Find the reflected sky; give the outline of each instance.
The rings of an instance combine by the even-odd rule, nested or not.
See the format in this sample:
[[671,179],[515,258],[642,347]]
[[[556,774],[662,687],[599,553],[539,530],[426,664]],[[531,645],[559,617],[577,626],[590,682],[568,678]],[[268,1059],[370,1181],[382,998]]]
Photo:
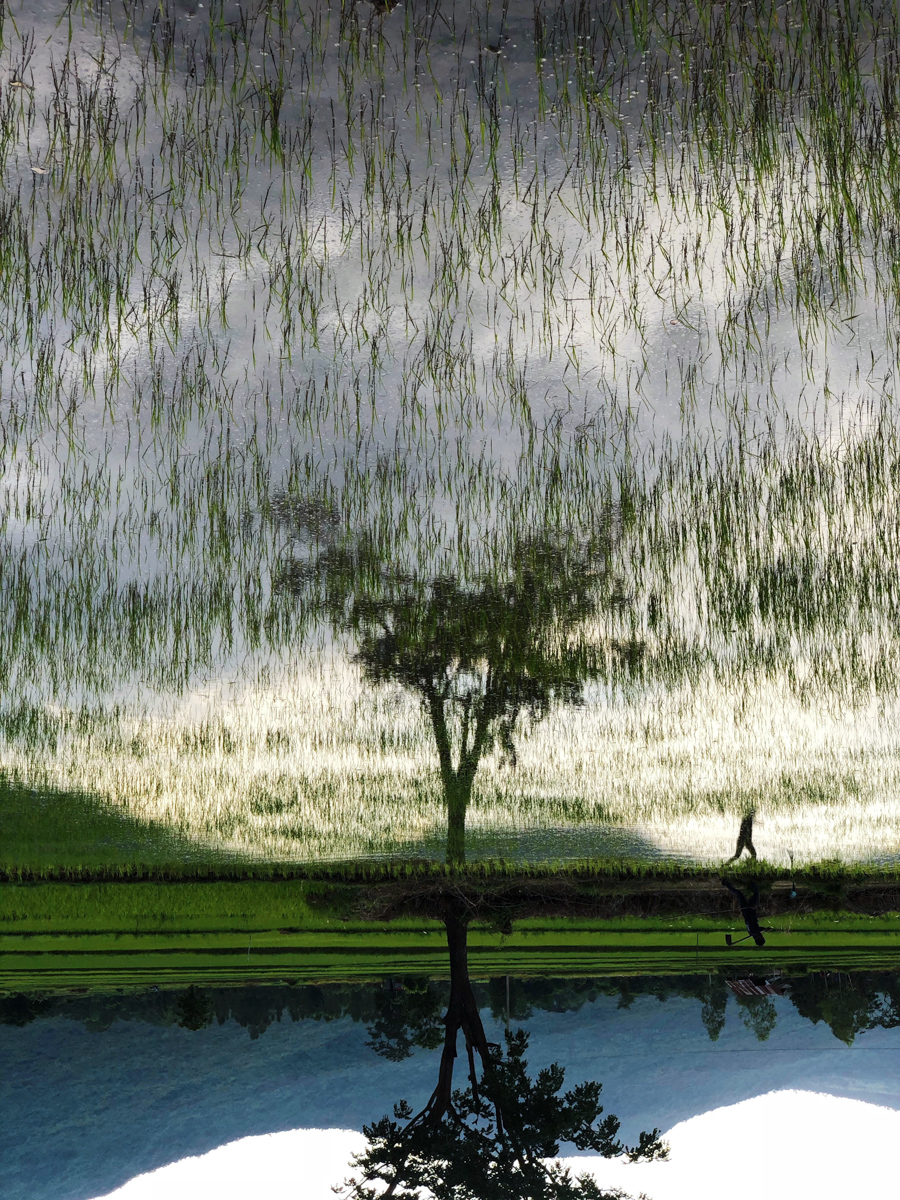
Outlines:
[[[4,1200],[90,1200],[125,1185],[129,1179],[244,1138],[307,1129],[355,1130],[386,1113],[400,1097],[422,1103],[433,1087],[438,1051],[416,1049],[402,1062],[389,1062],[369,1049],[366,1024],[349,1016],[291,1021],[287,1012],[263,1030],[253,1016],[260,1002],[229,992],[233,1016],[196,1031],[178,1026],[163,993],[151,994],[142,1020],[127,996],[120,1001],[123,1019],[115,1019],[115,1003],[73,998],[70,1008],[79,1020],[49,1014],[22,1025],[0,1025],[3,1125],[0,1136]],[[765,1012],[728,995],[717,1040],[711,1041],[700,1000],[673,994],[663,1001],[640,988],[672,989],[672,981],[631,981],[632,993],[588,996],[575,1011],[551,1012],[537,1007],[516,1023],[530,1031],[529,1065],[532,1071],[557,1060],[567,1069],[567,1084],[599,1078],[606,1108],[621,1118],[624,1139],[656,1125],[664,1130],[773,1091],[796,1090],[826,1094],[900,1112],[900,1028],[864,1028],[847,1046],[821,1018],[866,993],[860,978],[845,975],[820,982],[817,1024],[801,1014],[787,997],[764,997]],[[499,1018],[482,1009],[488,1036],[500,1040],[505,992],[498,981]],[[739,1154],[747,1141],[739,1126],[729,1139],[730,1153]],[[364,1016],[367,1000],[359,990],[344,1001]],[[551,993],[544,1004],[572,1004],[571,991]],[[513,1010],[519,984],[512,980]]]
[[[401,4],[380,19],[369,5],[297,0],[275,24],[231,1],[67,7],[10,3],[0,59],[0,212],[6,256],[0,276],[0,664],[0,768],[32,787],[82,793],[208,850],[295,861],[373,855],[432,836],[441,805],[430,737],[411,698],[367,692],[350,659],[357,648],[309,593],[288,601],[275,584],[298,562],[315,576],[322,552],[367,538],[389,571],[506,584],[515,541],[540,529],[588,539],[617,515],[612,567],[622,604],[599,613],[591,634],[599,647],[629,638],[643,651],[640,670],[534,730],[518,714],[519,774],[486,756],[476,799],[486,840],[609,823],[664,854],[714,859],[727,835],[721,816],[770,798],[771,857],[876,862],[897,857],[898,445],[892,25],[891,6],[854,26],[777,21],[758,6],[736,6],[718,43],[700,4],[640,6],[640,20],[608,7],[562,4],[536,17],[532,2]],[[367,832],[352,823],[361,796],[376,812]],[[546,854],[566,857],[563,831]]]
[[[821,1200],[843,1200],[848,1194],[882,1194],[889,1189],[894,1170],[894,1147],[900,1132],[900,1113],[892,1109],[819,1093],[785,1090],[708,1112],[665,1130],[672,1158],[666,1163],[636,1165],[585,1158],[567,1160],[574,1175],[589,1171],[601,1186],[622,1188],[635,1195],[639,1190],[657,1200],[711,1200],[722,1195],[722,1180],[727,1177],[728,1195],[736,1200],[755,1200],[772,1186],[773,1179],[786,1196],[814,1195]],[[198,1194],[215,1194],[218,1200],[240,1200],[249,1192],[290,1195],[302,1178],[303,1200],[332,1200],[334,1183],[342,1181],[344,1165],[365,1141],[353,1131],[301,1130],[240,1141],[138,1178],[108,1194],[108,1200],[190,1200]]]

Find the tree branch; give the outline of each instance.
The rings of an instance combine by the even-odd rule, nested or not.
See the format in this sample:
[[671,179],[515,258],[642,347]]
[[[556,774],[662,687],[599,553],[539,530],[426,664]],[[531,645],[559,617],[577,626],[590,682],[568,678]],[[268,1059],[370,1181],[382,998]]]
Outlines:
[[430,716],[436,743],[444,790],[446,795],[455,779],[452,761],[451,745],[447,729],[444,703],[433,687],[427,687],[424,693]]

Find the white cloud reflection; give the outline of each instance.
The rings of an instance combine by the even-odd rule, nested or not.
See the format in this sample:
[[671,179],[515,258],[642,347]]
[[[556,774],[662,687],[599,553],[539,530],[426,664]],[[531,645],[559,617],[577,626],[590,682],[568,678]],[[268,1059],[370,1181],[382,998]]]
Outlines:
[[[895,1148],[900,1142],[900,1113],[888,1108],[819,1093],[785,1090],[769,1093],[677,1123],[665,1136],[671,1147],[670,1162],[636,1165],[587,1157],[566,1160],[576,1175],[590,1169],[601,1185],[662,1200],[757,1200],[762,1195],[815,1196],[817,1200],[845,1200],[848,1195],[889,1195],[889,1181],[895,1177]],[[349,1158],[363,1147],[364,1139],[358,1131],[304,1129],[240,1139],[200,1156],[185,1159],[131,1180],[102,1200],[243,1200],[248,1195],[274,1195],[301,1200],[333,1200],[333,1186],[347,1177]]]

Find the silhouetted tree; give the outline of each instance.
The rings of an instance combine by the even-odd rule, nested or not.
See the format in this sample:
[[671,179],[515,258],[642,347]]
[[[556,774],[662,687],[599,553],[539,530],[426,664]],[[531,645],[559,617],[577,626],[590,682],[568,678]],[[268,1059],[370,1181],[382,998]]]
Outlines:
[[768,1039],[774,1029],[777,1022],[777,1011],[773,1002],[769,996],[747,996],[737,995],[736,999],[739,1006],[742,1021],[747,1029],[753,1032],[758,1041],[762,1042]]
[[[665,1157],[668,1151],[659,1140],[659,1130],[641,1133],[636,1146],[627,1147],[617,1140],[619,1121],[613,1114],[602,1117],[601,1084],[591,1080],[562,1093],[565,1072],[557,1063],[530,1077],[525,1056],[529,1038],[523,1030],[507,1031],[505,1049],[488,1042],[467,968],[467,915],[450,906],[445,917],[451,973],[450,996],[443,1022],[445,1029],[437,1083],[426,1105],[416,1114],[405,1100],[396,1104],[393,1114],[364,1127],[369,1147],[352,1161],[360,1176],[347,1181],[343,1193],[345,1200],[374,1200],[375,1196],[413,1200],[519,1200],[602,1200],[604,1194],[589,1175],[575,1179],[555,1159],[563,1142],[608,1157],[625,1153],[632,1161]],[[452,1088],[459,1031],[464,1036],[467,1064],[467,1087]]]
[[790,998],[798,1014],[814,1023],[823,1021],[840,1040],[850,1046],[860,1032],[878,1027],[894,1028],[900,1025],[900,982],[896,975],[863,973],[842,976],[823,972],[808,975],[792,980]]
[[727,1005],[729,992],[724,980],[717,976],[711,976],[708,981],[701,982],[700,998],[702,1003],[701,1012],[701,1020],[711,1042],[717,1041],[725,1025]]
[[29,995],[25,993],[18,993],[0,998],[0,1024],[22,1027],[45,1015],[53,1013],[53,999],[40,995]]
[[408,978],[398,983],[392,980],[376,1001],[377,1015],[368,1027],[369,1040],[366,1044],[390,1061],[401,1061],[411,1055],[413,1046],[436,1049],[443,1039],[443,1027],[440,1018],[441,1000],[437,985],[428,980]]
[[300,594],[317,574],[331,626],[352,636],[366,679],[373,684],[398,683],[419,695],[433,730],[447,815],[447,863],[456,868],[465,862],[465,820],[479,763],[496,743],[511,766],[517,762],[513,735],[520,713],[538,722],[555,702],[581,704],[585,682],[634,670],[641,663],[643,647],[634,637],[601,640],[591,624],[603,609],[622,607],[626,597],[609,569],[610,539],[591,547],[558,545],[547,537],[516,545],[504,579],[484,577],[475,586],[464,586],[449,574],[426,582],[386,567],[377,547],[363,538],[348,546],[331,545],[314,565],[308,560],[284,566],[279,584]]
[[180,994],[176,1006],[177,1023],[180,1027],[194,1031],[204,1028],[212,1022],[214,1016],[212,1003],[208,996],[193,984],[186,991]]

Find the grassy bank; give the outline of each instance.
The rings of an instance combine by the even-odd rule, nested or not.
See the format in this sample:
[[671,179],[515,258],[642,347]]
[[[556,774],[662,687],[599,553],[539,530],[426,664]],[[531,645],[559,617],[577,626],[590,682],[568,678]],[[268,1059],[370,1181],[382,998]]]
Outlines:
[[[319,880],[284,880],[276,882],[10,884],[0,885],[0,991],[132,987],[377,979],[392,975],[446,976],[448,969],[440,906],[449,886],[447,880],[350,885]],[[548,878],[486,883],[470,877],[455,880],[452,891],[471,908],[470,963],[476,976],[663,974],[683,971],[888,968],[900,965],[900,889],[888,881],[826,879],[798,884],[795,899],[781,881],[762,881],[761,920],[774,926],[762,951],[748,943],[727,949],[724,934],[743,931],[730,895],[714,880]]]
[[[0,935],[0,991],[17,992],[167,986],[344,981],[415,975],[446,977],[449,972],[443,930],[436,926],[417,929],[384,928],[302,931],[38,935]],[[900,922],[871,920],[849,925],[810,921],[771,935],[764,950],[725,947],[723,929],[631,927],[540,927],[531,922],[507,936],[486,928],[470,931],[470,968],[474,976],[603,976],[718,971],[893,969],[900,965]]]
[[[408,876],[359,874],[353,879],[341,874],[302,878],[162,881],[150,879],[112,882],[32,881],[0,883],[0,933],[116,934],[133,932],[254,931],[277,929],[367,929],[375,925],[417,929],[430,922],[440,923],[444,897],[450,892],[465,899],[474,920],[501,928],[524,921],[595,922],[679,922],[692,929],[704,927],[704,922],[733,922],[736,904],[715,875],[705,872],[647,872],[598,868],[594,870],[521,871],[496,874],[485,868],[454,876],[432,869]],[[900,880],[896,875],[830,871],[806,872],[792,884],[774,872],[758,866],[751,874],[761,889],[760,912],[790,923],[826,913],[829,921],[892,919],[900,912]],[[734,871],[727,876],[746,889],[751,875]]]

